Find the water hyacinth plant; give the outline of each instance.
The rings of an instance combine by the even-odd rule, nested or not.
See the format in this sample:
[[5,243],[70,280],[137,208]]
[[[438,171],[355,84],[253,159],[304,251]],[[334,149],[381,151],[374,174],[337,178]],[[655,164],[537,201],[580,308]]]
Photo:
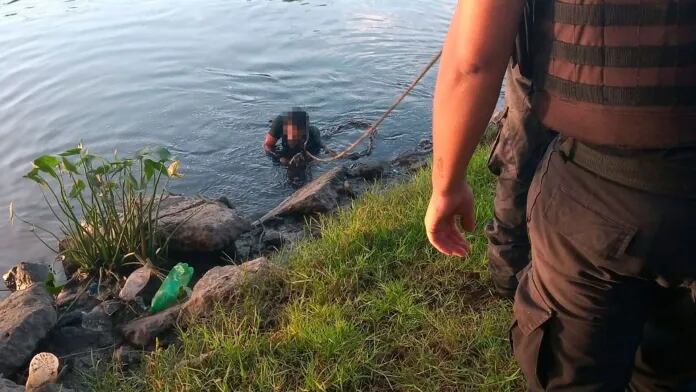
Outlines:
[[101,270],[116,272],[126,263],[138,260],[156,260],[161,253],[163,240],[157,236],[157,223],[160,203],[165,195],[165,190],[169,180],[178,176],[178,163],[166,148],[142,149],[129,158],[120,158],[116,152],[111,160],[90,153],[81,145],[55,155],[44,155],[34,160],[32,169],[24,176],[41,186],[46,205],[57,220],[60,234],[18,218],[32,226],[33,232],[42,231],[47,233],[61,245],[53,246],[37,235],[45,245],[82,270],[94,272]]

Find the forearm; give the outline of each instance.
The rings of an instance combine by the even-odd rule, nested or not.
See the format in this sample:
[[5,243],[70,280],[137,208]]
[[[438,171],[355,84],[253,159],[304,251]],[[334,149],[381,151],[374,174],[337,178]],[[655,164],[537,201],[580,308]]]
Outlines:
[[[496,104],[502,80],[511,52],[521,10],[521,0],[477,0],[477,4],[467,1],[460,2],[445,42],[435,92],[433,114],[433,193],[445,194],[461,188],[465,181],[466,169],[486,127]],[[510,43],[506,46],[492,47],[497,42]],[[497,15],[501,17],[495,21]]]

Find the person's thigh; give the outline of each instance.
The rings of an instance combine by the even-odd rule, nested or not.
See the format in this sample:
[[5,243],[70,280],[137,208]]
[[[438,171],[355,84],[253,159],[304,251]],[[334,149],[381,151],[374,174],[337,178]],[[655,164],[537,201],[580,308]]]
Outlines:
[[515,354],[532,390],[567,391],[623,391],[630,379],[636,351],[642,338],[643,326],[653,310],[656,293],[663,289],[651,278],[648,260],[654,234],[660,227],[659,214],[660,200],[608,182],[565,161],[553,151],[540,168],[530,190],[528,205],[529,230],[532,247],[532,263],[522,276],[514,305],[514,323],[511,329],[511,338]]

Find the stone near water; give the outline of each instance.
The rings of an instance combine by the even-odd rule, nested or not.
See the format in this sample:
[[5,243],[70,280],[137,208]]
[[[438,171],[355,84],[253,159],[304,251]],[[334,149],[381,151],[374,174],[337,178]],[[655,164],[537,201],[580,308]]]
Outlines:
[[407,151],[399,155],[391,161],[392,166],[405,171],[409,173],[415,172],[427,166],[430,159],[430,152],[411,151]]
[[217,303],[223,303],[236,293],[241,285],[270,270],[270,265],[265,256],[257,259],[238,265],[216,267],[208,271],[195,285],[190,299],[184,305],[184,309],[190,317],[211,312]]
[[350,165],[347,169],[346,173],[348,177],[355,178],[362,178],[366,180],[375,180],[380,179],[388,167],[388,163],[384,161],[365,161]]
[[124,301],[133,301],[138,294],[143,290],[149,281],[152,274],[152,268],[148,265],[146,265],[137,269],[130,274],[121,290],[119,292],[119,298]]
[[0,392],[25,392],[25,387],[23,386],[18,385],[11,381],[3,378],[0,378]]
[[127,345],[122,345],[115,350],[113,354],[113,360],[120,365],[126,367],[136,365],[141,362],[144,354],[143,350],[139,350]]
[[251,229],[249,221],[237,214],[235,210],[229,207],[227,203],[183,196],[170,196],[162,201],[159,214],[159,227],[161,234],[167,237],[171,236],[169,246],[171,250],[183,252],[216,252],[228,249],[234,246],[234,241],[243,233]]
[[153,315],[140,318],[132,321],[121,327],[121,332],[127,342],[137,347],[144,347],[151,343],[160,334],[167,331],[175,324],[181,313],[182,305],[179,304]]
[[11,375],[24,365],[31,357],[40,342],[56,324],[57,318],[56,311],[53,306],[53,298],[42,284],[35,284],[24,290],[15,292],[0,303],[0,374]]
[[12,291],[23,290],[35,283],[46,282],[49,276],[50,270],[48,266],[43,264],[25,262],[21,262],[3,275],[3,280],[8,289]]
[[327,172],[301,188],[257,221],[256,224],[261,224],[275,217],[291,215],[305,215],[328,212],[332,210],[338,206],[338,193],[335,187],[341,187],[345,173],[343,167],[337,167]]

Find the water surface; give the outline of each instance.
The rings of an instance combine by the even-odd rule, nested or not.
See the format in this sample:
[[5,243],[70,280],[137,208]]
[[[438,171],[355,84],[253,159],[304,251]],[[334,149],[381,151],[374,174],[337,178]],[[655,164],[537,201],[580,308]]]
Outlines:
[[[353,119],[374,120],[385,110],[441,45],[456,0],[338,0],[334,1],[222,0],[75,0],[71,1],[19,0],[0,5],[0,149],[0,206],[4,209],[12,202],[23,217],[43,223],[52,221],[49,213],[42,205],[41,194],[35,184],[21,178],[36,156],[69,148],[82,140],[93,152],[108,154],[115,149],[127,154],[147,145],[165,145],[180,159],[185,177],[172,185],[173,191],[214,196],[226,195],[246,216],[258,217],[292,192],[281,170],[268,162],[260,146],[270,118],[292,106],[305,106],[315,124],[326,131]],[[381,128],[373,156],[384,159],[412,146],[430,133],[431,103],[435,72],[431,73]],[[0,271],[20,260],[45,260],[52,255],[21,225],[10,226],[4,217],[0,221]],[[358,130],[348,130],[326,141],[336,148],[356,138]]]

